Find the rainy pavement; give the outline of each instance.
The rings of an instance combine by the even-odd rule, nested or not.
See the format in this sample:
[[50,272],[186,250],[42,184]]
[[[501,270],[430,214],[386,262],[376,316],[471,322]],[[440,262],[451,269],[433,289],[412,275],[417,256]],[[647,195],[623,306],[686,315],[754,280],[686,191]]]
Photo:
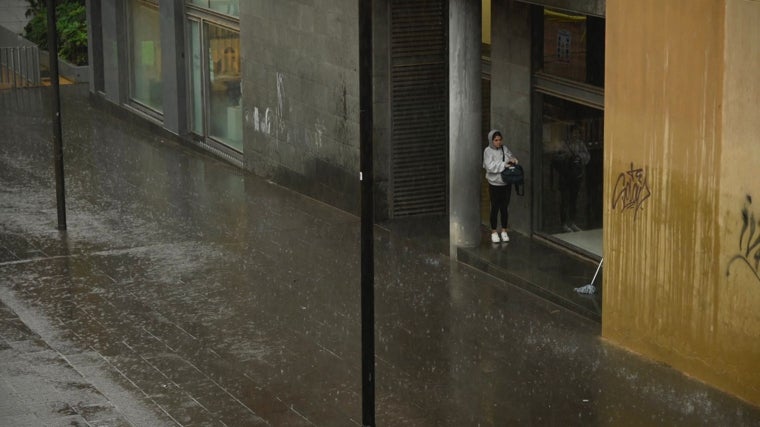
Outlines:
[[[68,231],[57,231],[50,120],[44,88],[0,92],[0,415],[0,425],[124,425],[147,426],[174,425],[301,425],[348,426],[361,424],[359,218],[256,177],[209,156],[90,106],[84,86],[62,87]],[[760,409],[660,365],[602,341],[598,324],[461,263],[455,263],[412,236],[376,228],[376,280],[377,422],[385,426],[629,425],[760,425]]]

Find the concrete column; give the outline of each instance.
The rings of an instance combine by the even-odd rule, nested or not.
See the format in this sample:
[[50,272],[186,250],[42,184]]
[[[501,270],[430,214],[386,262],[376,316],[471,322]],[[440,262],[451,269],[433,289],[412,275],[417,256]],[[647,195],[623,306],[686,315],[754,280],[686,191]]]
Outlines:
[[481,127],[481,0],[449,0],[449,7],[449,133],[449,199],[450,251],[452,259],[456,259],[456,250],[457,246],[472,247],[480,244],[480,176],[482,168]]
[[187,69],[185,59],[185,31],[184,0],[160,0],[159,2],[162,70],[162,84],[164,127],[168,130],[178,135],[185,135],[188,131],[188,114],[186,81]]

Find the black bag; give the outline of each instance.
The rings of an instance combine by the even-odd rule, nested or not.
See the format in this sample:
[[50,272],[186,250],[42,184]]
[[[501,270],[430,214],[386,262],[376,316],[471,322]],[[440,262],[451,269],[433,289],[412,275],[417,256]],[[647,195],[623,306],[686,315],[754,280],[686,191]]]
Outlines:
[[[508,164],[506,168],[501,172],[501,176],[504,183],[515,187],[516,194],[520,196],[524,196],[524,172],[522,167],[518,164]],[[504,152],[502,147],[503,160],[505,160]]]
[[524,196],[524,172],[522,167],[518,164],[511,164],[506,167],[501,173],[502,179],[505,183],[509,185],[513,185],[518,196]]
[[522,167],[518,164],[511,164],[506,167],[501,173],[502,179],[506,184],[517,185],[522,185],[524,182],[524,172]]

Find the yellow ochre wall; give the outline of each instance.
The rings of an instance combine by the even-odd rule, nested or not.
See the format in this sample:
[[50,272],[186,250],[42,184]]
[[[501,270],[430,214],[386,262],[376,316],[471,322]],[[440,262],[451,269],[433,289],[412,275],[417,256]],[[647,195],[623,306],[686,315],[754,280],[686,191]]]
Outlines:
[[755,257],[760,260],[760,153],[760,0],[606,0],[605,187],[603,336],[611,341],[662,362],[753,403],[760,404],[760,278]]
[[491,0],[482,0],[482,27],[481,29],[482,43],[491,44]]

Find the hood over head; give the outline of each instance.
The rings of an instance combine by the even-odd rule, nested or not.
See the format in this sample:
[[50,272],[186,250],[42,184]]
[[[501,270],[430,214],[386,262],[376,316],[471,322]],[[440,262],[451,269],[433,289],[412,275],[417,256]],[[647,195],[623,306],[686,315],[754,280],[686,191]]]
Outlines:
[[497,129],[493,129],[489,131],[488,135],[488,139],[490,148],[495,149],[497,148],[493,145],[493,140],[496,135],[502,136],[502,140],[503,139],[503,135],[501,131]]

